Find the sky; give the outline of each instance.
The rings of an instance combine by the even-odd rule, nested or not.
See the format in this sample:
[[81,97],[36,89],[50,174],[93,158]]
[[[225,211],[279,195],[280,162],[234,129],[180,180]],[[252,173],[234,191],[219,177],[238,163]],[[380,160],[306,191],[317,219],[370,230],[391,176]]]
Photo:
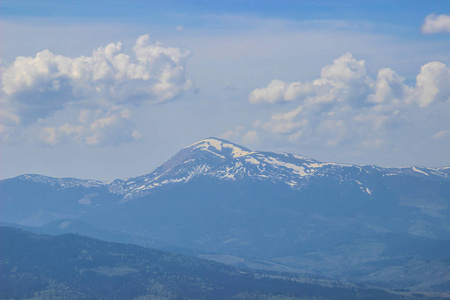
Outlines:
[[201,1],[52,1],[1,0],[0,5],[0,179],[9,178],[23,174],[35,173],[55,177],[69,177],[108,180],[137,176],[150,172],[184,147],[207,137],[222,138],[254,150],[279,151],[300,154],[322,161],[387,167],[416,166],[437,167],[450,165],[450,1],[328,1],[259,1],[255,0]]

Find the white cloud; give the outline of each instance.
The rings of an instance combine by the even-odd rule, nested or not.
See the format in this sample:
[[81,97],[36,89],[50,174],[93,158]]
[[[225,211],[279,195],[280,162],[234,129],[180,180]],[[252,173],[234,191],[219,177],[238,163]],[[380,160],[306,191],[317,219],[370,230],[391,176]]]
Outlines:
[[38,128],[39,136],[45,143],[52,146],[65,141],[70,140],[80,143],[84,143],[90,145],[110,145],[119,144],[126,141],[136,140],[141,138],[140,132],[134,129],[134,124],[131,120],[131,111],[119,106],[117,106],[107,111],[99,110],[82,110],[79,115],[78,121],[75,125],[66,123],[64,125],[52,127],[48,126],[42,128]]
[[426,17],[421,29],[422,29],[422,32],[428,34],[432,34],[441,32],[450,33],[450,16],[445,14],[439,15],[435,14],[431,14]]
[[300,106],[296,109],[285,113],[276,113],[272,115],[270,120],[260,125],[264,129],[273,133],[280,134],[292,134],[297,132],[301,127],[306,126],[308,121],[305,119],[301,119],[297,118],[302,110],[302,106]]
[[374,88],[374,93],[368,96],[368,101],[374,103],[381,104],[392,103],[407,98],[411,92],[409,87],[404,84],[404,78],[398,75],[392,70],[388,68],[384,68],[379,70]]
[[431,62],[424,65],[417,77],[415,86],[409,86],[404,83],[404,79],[389,68],[380,69],[377,78],[373,79],[366,75],[365,61],[355,59],[349,52],[334,61],[332,65],[325,66],[322,70],[321,77],[311,82],[296,82],[288,83],[277,80],[272,81],[267,87],[256,89],[250,93],[248,100],[252,103],[265,102],[270,103],[299,100],[311,105],[315,103],[348,103],[354,106],[392,103],[397,101],[404,102],[414,102],[422,106],[426,106],[434,102],[447,101],[450,96],[450,69],[444,64],[440,62]]
[[[9,116],[15,116],[15,121],[23,126],[33,126],[37,121],[41,123],[50,119],[56,112],[71,109],[76,112],[85,109],[79,119],[81,125],[73,127],[66,125],[45,127],[42,137],[50,146],[70,137],[76,140],[82,140],[88,144],[100,144],[104,141],[111,140],[115,132],[123,133],[118,127],[124,120],[132,121],[125,114],[131,114],[124,109],[118,113],[115,107],[124,105],[131,108],[144,103],[158,103],[173,99],[193,89],[193,84],[186,74],[186,63],[189,57],[189,52],[177,48],[161,46],[158,42],[150,45],[148,34],[138,38],[133,48],[135,59],[123,52],[123,46],[121,42],[108,44],[93,51],[91,56],[82,56],[74,58],[54,54],[47,50],[39,52],[33,57],[17,57],[11,65],[3,69],[1,80],[3,96],[2,110],[7,111]],[[88,131],[84,121],[89,111],[97,117],[91,117]],[[3,120],[0,129],[5,132],[8,127]],[[84,137],[89,130],[93,135]],[[136,133],[129,136],[136,137],[140,135]],[[118,140],[125,140],[119,136]]]
[[[387,145],[393,130],[400,128],[406,128],[416,121],[413,116],[419,116],[432,111],[432,107],[442,104],[441,109],[448,110],[450,102],[450,70],[445,64],[438,62],[431,62],[423,66],[417,76],[415,85],[407,85],[404,79],[389,68],[380,69],[376,78],[368,76],[364,61],[355,59],[350,53],[346,53],[331,64],[323,68],[320,77],[309,82],[294,82],[272,81],[265,87],[257,89],[250,93],[249,100],[252,104],[264,102],[273,104],[278,102],[297,103],[296,107],[283,112],[274,112],[269,120],[257,120],[253,127],[262,139],[275,139],[290,144],[334,147],[343,145],[355,148],[376,148]],[[439,138],[444,133],[437,133],[434,138]],[[443,124],[449,120],[441,120]]]
[[355,59],[351,53],[347,53],[334,60],[333,64],[324,67],[321,72],[321,77],[327,79],[331,82],[333,82],[336,84],[345,84],[365,77],[366,75],[365,61]]
[[274,79],[267,87],[256,89],[249,94],[249,101],[252,103],[265,102],[272,103],[297,100],[301,99],[309,102],[324,103],[336,101],[359,101],[361,96],[366,93],[371,81],[366,74],[365,62],[356,60],[350,53],[347,53],[333,61],[333,64],[326,66],[322,69],[320,78],[311,82],[296,82],[288,83]]
[[249,96],[249,101],[252,103],[256,103],[266,101],[264,102],[272,103],[279,102],[287,100],[285,96],[288,86],[286,83],[279,80],[272,80],[268,86],[264,88],[255,89]]
[[416,79],[416,88],[414,92],[414,99],[420,106],[424,107],[429,105],[434,102],[443,101],[448,101],[450,98],[450,70],[445,64],[438,62],[431,62],[422,66],[422,67],[420,72]]
[[109,44],[105,47],[101,47],[93,51],[92,56],[72,58],[54,54],[47,50],[37,53],[35,57],[17,57],[13,64],[4,70],[2,77],[2,89],[9,98],[18,103],[19,108],[38,108],[41,114],[30,116],[36,118],[63,108],[66,103],[86,99],[90,101],[106,101],[113,104],[124,103],[138,104],[143,101],[160,102],[169,100],[192,88],[192,83],[185,75],[185,63],[190,53],[177,48],[163,47],[157,43],[150,46],[148,34],[138,38],[133,49],[138,63],[133,63],[131,57],[123,52],[121,42]]

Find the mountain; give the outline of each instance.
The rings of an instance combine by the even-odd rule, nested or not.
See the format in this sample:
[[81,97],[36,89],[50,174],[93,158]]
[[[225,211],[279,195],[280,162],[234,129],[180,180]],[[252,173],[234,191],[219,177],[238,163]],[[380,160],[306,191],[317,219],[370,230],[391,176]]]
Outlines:
[[354,179],[358,176],[362,178],[368,175],[390,176],[407,175],[414,177],[423,178],[439,181],[443,180],[450,181],[450,168],[421,168],[417,167],[397,168],[381,168],[373,166],[366,166],[362,167],[342,164],[326,163],[302,156],[293,154],[253,151],[227,141],[214,138],[209,138],[196,143],[180,151],[168,161],[154,171],[146,175],[126,180],[116,180],[110,186],[110,190],[124,195],[123,201],[127,201],[145,194],[156,188],[159,188],[176,183],[185,183],[202,176],[224,180],[249,180],[274,183],[286,185],[295,190],[300,190],[306,186],[310,180],[324,177],[336,179],[342,182],[349,181],[356,183],[361,192],[371,195],[372,191],[366,183]]
[[[161,246],[213,259],[251,267],[313,272],[393,288],[407,288],[425,290],[446,290],[450,285],[449,256],[450,224],[450,167],[428,168],[421,167],[387,168],[328,163],[293,154],[254,151],[221,139],[210,138],[198,142],[183,149],[154,171],[139,177],[104,182],[66,178],[58,179],[37,175],[24,175],[0,182],[0,193],[2,201],[2,222],[38,227],[41,232],[55,233],[72,232],[85,233],[96,232],[95,237],[108,239],[106,232],[115,232],[114,241],[131,242],[146,246]],[[416,282],[430,273],[439,272],[440,276],[421,285]],[[428,244],[444,249],[437,255],[432,251],[423,253],[423,247]],[[97,230],[82,230],[72,225],[75,221]],[[401,274],[404,281],[395,280]]]
[[53,237],[0,226],[0,233],[2,240],[0,247],[1,256],[0,260],[1,274],[0,299],[7,299],[229,299],[303,299],[372,299],[406,299],[401,295],[373,289],[342,285],[337,282],[321,278],[293,276],[289,277],[285,274],[244,271],[218,263],[130,245],[111,243],[71,234]]

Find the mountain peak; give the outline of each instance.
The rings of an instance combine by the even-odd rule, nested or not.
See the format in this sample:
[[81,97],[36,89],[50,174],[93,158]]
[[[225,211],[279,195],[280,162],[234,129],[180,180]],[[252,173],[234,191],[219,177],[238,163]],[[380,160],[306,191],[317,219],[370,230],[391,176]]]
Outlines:
[[207,151],[215,154],[221,156],[230,156],[234,158],[241,157],[253,152],[249,149],[244,147],[225,140],[213,137],[209,137],[211,138],[204,139],[193,144],[184,149]]

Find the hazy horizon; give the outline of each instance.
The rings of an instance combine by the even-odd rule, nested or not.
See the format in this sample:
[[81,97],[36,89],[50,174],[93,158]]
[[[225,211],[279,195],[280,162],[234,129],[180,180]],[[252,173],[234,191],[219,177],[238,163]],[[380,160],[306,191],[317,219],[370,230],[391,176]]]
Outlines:
[[450,3],[445,1],[339,1],[247,1],[169,1],[162,3],[155,1],[116,1],[108,3],[77,1],[35,3],[30,1],[2,1],[0,22],[1,40],[0,179],[32,173],[55,177],[69,177],[107,180],[137,176],[150,172],[184,147],[208,137],[223,138],[253,150],[289,152],[313,158],[320,161],[388,167],[413,166],[437,167],[450,165],[450,38]]

